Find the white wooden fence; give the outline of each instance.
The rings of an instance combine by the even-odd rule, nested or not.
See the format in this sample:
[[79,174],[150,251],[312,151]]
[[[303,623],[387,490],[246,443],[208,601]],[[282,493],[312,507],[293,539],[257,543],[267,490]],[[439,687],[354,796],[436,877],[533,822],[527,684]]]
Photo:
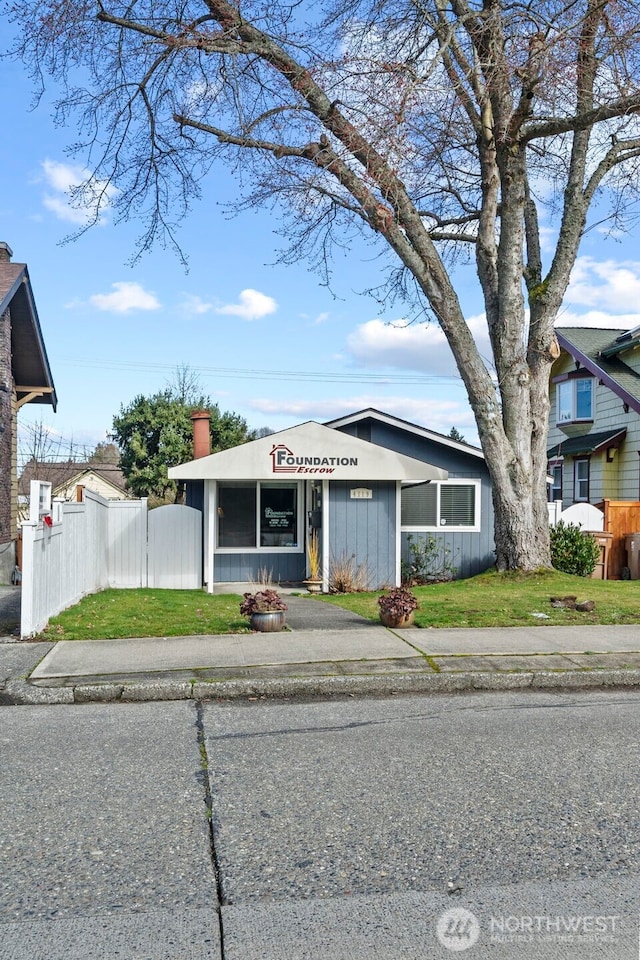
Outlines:
[[566,524],[574,524],[585,530],[592,531],[602,531],[604,527],[604,515],[602,511],[588,503],[578,503],[570,505],[566,510],[562,510],[562,501],[548,502],[550,526],[554,526],[561,520]]
[[[109,587],[132,588],[156,585],[171,588],[195,589],[202,586],[201,528],[199,512],[187,507],[164,507],[148,512],[146,499],[131,501],[109,501],[85,488],[83,503],[55,503],[52,526],[32,521],[23,523],[21,637],[31,636],[43,628],[50,618],[87,595]],[[149,537],[149,517],[153,517],[154,535]],[[161,583],[155,571],[162,568]]]

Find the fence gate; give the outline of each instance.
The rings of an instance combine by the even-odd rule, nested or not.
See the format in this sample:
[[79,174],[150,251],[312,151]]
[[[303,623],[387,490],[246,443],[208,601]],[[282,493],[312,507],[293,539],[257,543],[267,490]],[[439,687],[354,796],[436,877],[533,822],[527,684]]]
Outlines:
[[173,589],[199,589],[202,585],[202,513],[191,507],[180,505],[168,505],[148,511],[148,537],[147,574],[149,587]]

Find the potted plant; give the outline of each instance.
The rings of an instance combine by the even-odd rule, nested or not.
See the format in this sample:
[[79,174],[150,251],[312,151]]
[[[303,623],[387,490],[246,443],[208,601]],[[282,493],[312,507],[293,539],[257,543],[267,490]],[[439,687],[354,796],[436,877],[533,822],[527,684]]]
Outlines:
[[414,613],[418,606],[417,598],[411,591],[402,587],[392,589],[386,594],[381,595],[378,600],[381,622],[388,627],[400,627],[407,626],[413,623]]
[[307,539],[307,556],[309,571],[309,576],[304,582],[307,588],[310,593],[321,593],[323,582],[320,557],[320,545],[317,530],[312,530]]
[[280,595],[276,590],[267,588],[252,594],[248,592],[244,593],[240,609],[241,614],[249,617],[251,628],[256,631],[265,632],[275,632],[280,631],[284,628],[287,605]]

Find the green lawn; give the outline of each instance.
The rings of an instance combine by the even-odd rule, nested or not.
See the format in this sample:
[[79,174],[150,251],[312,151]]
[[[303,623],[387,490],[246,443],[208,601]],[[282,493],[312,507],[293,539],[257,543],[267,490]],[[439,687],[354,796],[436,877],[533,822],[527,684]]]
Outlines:
[[[414,588],[420,604],[415,616],[415,625],[421,627],[495,627],[548,625],[640,623],[640,581],[603,581],[571,576],[553,571],[545,571],[534,574],[502,574],[488,572],[470,579]],[[377,599],[379,593],[322,597],[322,601],[338,604],[368,618],[377,619]],[[597,607],[590,614],[551,607],[550,597],[576,595],[579,601],[594,600]]]
[[210,595],[202,591],[150,589],[110,589],[85,597],[77,604],[51,619],[42,634],[42,638],[54,640],[71,640],[155,636],[172,636],[248,632],[248,620],[239,613],[240,595]]
[[[484,627],[589,624],[617,624],[640,623],[640,581],[603,581],[574,577],[554,572],[524,575],[501,575],[492,571],[468,580],[461,580],[414,589],[420,604],[415,621],[418,627]],[[239,614],[240,595],[209,595],[202,591],[142,590],[109,590],[85,598],[78,604],[52,619],[43,633],[43,638],[69,640],[142,636],[172,636],[213,633],[239,633],[248,631],[248,621]],[[307,598],[309,603],[326,602],[342,606],[374,621],[378,619],[377,592]],[[569,595],[596,601],[596,609],[590,613],[552,608],[549,597]]]

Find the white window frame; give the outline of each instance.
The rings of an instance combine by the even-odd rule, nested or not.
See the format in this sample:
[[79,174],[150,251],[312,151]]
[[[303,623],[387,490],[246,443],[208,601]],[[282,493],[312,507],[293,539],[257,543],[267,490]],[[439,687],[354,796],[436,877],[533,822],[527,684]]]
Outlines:
[[[573,499],[575,503],[589,503],[591,472],[591,462],[589,457],[575,457],[573,464],[574,477],[573,490]],[[586,477],[578,477],[578,467],[582,464],[586,464]],[[578,496],[578,491],[581,484],[586,484],[586,496]]]
[[299,554],[304,553],[304,520],[305,512],[304,489],[302,481],[282,480],[282,484],[288,486],[294,483],[297,489],[297,546],[291,547],[268,546],[242,547],[230,547],[220,546],[218,540],[219,532],[217,520],[218,494],[219,485],[238,483],[248,486],[255,484],[256,488],[256,512],[255,517],[256,543],[259,544],[260,534],[260,487],[263,482],[269,486],[277,485],[277,481],[271,480],[248,480],[246,481],[220,481],[216,482],[214,516],[216,520],[214,525],[215,549],[216,554]]
[[[436,525],[401,525],[401,532],[474,533],[481,532],[481,480],[475,479],[456,478],[443,481],[431,481],[429,486],[435,486],[439,489],[436,501]],[[440,488],[454,485],[474,486],[474,517],[475,521],[473,525],[452,525],[441,522],[441,505]],[[406,484],[407,488],[414,484]]]
[[[556,384],[556,425],[585,422],[592,422],[594,418],[595,400],[596,385],[595,378],[591,376],[581,376],[559,381]],[[577,384],[585,382],[590,382],[591,386],[591,408],[590,415],[586,417],[577,417]],[[571,392],[571,405],[570,416],[561,420],[560,398],[563,388],[570,388]]]
[[556,500],[562,501],[564,497],[564,463],[563,459],[557,459],[549,461],[548,468],[549,474],[553,476],[554,472],[559,469],[560,473],[560,492],[561,496],[557,498],[553,496],[553,491],[557,489],[554,482],[550,484],[550,492],[551,502],[556,502]]

